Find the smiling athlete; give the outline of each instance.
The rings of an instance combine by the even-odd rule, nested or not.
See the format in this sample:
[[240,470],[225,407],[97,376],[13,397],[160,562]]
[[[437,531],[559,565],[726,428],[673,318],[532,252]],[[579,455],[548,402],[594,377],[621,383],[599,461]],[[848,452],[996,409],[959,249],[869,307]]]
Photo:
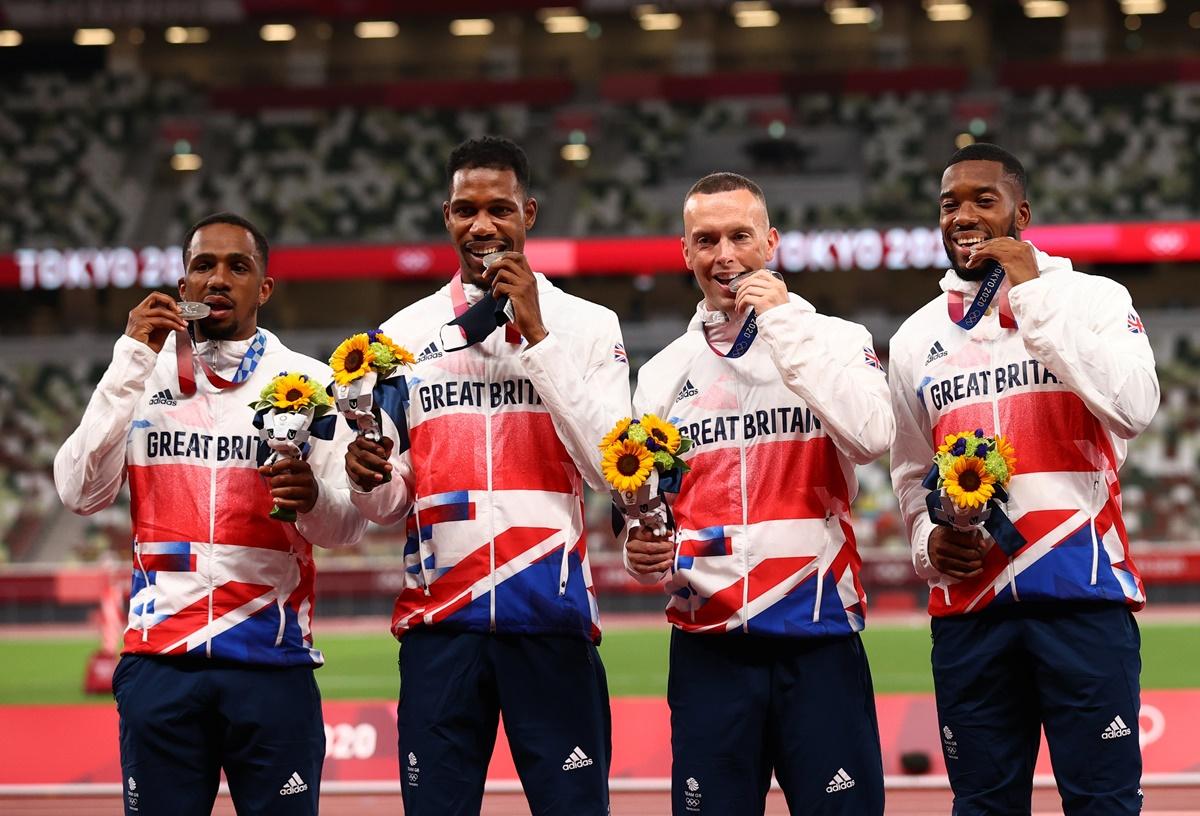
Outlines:
[[[1076,272],[1066,258],[1050,257],[1020,237],[1031,221],[1024,167],[1011,153],[994,145],[976,144],[955,152],[942,174],[940,232],[952,267],[940,281],[943,293],[907,320],[892,339],[890,381],[897,426],[891,476],[910,532],[914,566],[929,583],[933,641],[932,659],[942,743],[958,815],[1029,812],[1040,730],[1044,728],[1066,814],[1133,814],[1139,812],[1141,759],[1138,742],[1140,640],[1132,613],[1146,603],[1142,581],[1130,555],[1121,509],[1118,471],[1125,458],[1128,441],[1144,429],[1158,408],[1159,392],[1151,346],[1126,288],[1108,278]],[[929,521],[923,481],[937,446],[950,434],[977,430],[1006,437],[1016,454],[1007,510],[1026,544],[1009,554],[980,531],[958,531]]]

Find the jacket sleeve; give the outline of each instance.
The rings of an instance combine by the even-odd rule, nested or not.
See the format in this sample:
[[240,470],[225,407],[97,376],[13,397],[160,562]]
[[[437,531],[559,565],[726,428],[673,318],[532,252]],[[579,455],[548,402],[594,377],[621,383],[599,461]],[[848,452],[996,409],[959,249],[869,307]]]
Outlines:
[[759,317],[760,332],[787,387],[801,398],[818,417],[837,447],[856,464],[866,464],[880,457],[891,445],[895,435],[895,423],[888,397],[888,388],[883,369],[867,364],[867,352],[874,356],[871,336],[862,326],[820,316],[793,301],[771,309]]
[[[394,442],[389,459],[392,469],[392,479],[367,491],[362,491],[346,474],[343,466],[343,477],[347,481],[349,498],[354,507],[367,519],[380,525],[389,526],[403,521],[412,509],[416,497],[415,478],[406,429],[398,429],[391,417],[384,412],[382,416],[382,433]],[[346,448],[353,439],[353,433],[339,449],[340,453],[344,457]]]
[[[653,389],[652,383],[658,384],[661,380],[653,375],[654,366],[653,361],[643,366],[638,375],[637,386],[633,402],[633,417],[639,417],[650,412],[664,418],[669,414],[670,404],[656,394],[651,393]],[[616,542],[622,557],[622,562],[627,572],[634,580],[643,585],[654,585],[664,580],[668,574],[666,570],[657,573],[641,574],[632,569],[625,546],[629,533],[636,523],[626,517],[623,531],[619,531],[616,537]],[[644,379],[643,374],[647,375]]]
[[344,464],[344,456],[347,445],[354,439],[354,433],[341,418],[337,418],[333,440],[314,440],[308,460],[318,484],[317,500],[312,510],[298,515],[296,525],[298,531],[310,542],[328,548],[348,547],[358,543],[366,529],[367,521],[351,500],[349,483]]
[[888,377],[896,427],[896,438],[892,448],[891,469],[893,488],[897,496],[910,541],[914,568],[920,577],[927,579],[940,575],[929,561],[928,540],[934,526],[927,513],[925,499],[927,491],[921,484],[931,465],[934,451],[927,413],[911,377],[912,364],[907,350],[894,337],[891,344],[891,365]]
[[89,515],[110,506],[116,498],[126,476],[126,446],[129,430],[138,401],[144,394],[146,381],[156,365],[157,355],[150,347],[128,336],[121,336],[115,345],[113,359],[93,393],[79,425],[58,451],[54,460],[54,477],[57,490],[64,505],[76,514]]
[[1107,279],[1097,278],[1080,287],[1076,277],[1050,275],[1025,282],[1011,289],[1010,300],[1026,350],[1078,396],[1112,434],[1130,440],[1146,428],[1158,408],[1160,393],[1152,349],[1144,330],[1134,333],[1130,324],[1139,321],[1127,289]]
[[618,345],[624,358],[624,347],[616,315],[605,311],[603,321],[593,334],[588,355],[582,362],[575,357],[569,341],[552,331],[540,342],[524,350],[521,355],[525,371],[548,410],[559,438],[587,483],[597,491],[609,491],[600,467],[599,442],[618,420],[629,415],[630,396],[628,363],[617,357]]

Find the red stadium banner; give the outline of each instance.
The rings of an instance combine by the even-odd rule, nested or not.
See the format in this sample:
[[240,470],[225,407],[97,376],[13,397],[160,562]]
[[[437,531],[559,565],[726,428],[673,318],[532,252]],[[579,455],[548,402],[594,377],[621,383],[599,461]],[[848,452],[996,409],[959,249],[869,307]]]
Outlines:
[[[121,779],[118,750],[116,709],[112,704],[56,706],[0,706],[0,790],[7,785],[94,783],[118,783]],[[323,782],[396,782],[399,778],[395,701],[325,701],[326,757]],[[1139,722],[1145,774],[1194,773],[1200,766],[1200,743],[1194,736],[1200,729],[1200,690],[1159,690],[1144,692]],[[668,707],[664,698],[615,698],[612,702],[614,748],[610,778],[615,781],[670,778],[670,728]],[[946,772],[932,694],[879,694],[876,700],[886,775],[901,774],[901,755],[918,751],[930,757],[933,775]],[[502,729],[488,774],[489,782],[516,782],[517,776]],[[404,774],[420,782],[421,759],[410,756],[403,762]],[[1051,774],[1049,755],[1043,740],[1036,773]],[[1107,722],[1099,723],[1097,736]]]
[[[183,271],[179,247],[114,248],[20,249],[11,256],[0,256],[0,287],[22,289],[172,287]],[[947,262],[939,233],[929,227],[908,228],[792,231],[783,233],[774,265],[786,272],[824,272],[855,269],[869,271],[944,268]],[[426,280],[447,278],[458,265],[452,245],[443,243],[320,245],[273,249],[270,267],[273,276],[285,280],[328,281],[358,279]],[[1116,264],[1200,261],[1200,221],[1056,225],[1031,228],[1022,235],[1050,254],[1068,257],[1077,263]],[[534,268],[552,277],[676,274],[685,270],[678,236],[657,237],[529,239],[526,249]]]

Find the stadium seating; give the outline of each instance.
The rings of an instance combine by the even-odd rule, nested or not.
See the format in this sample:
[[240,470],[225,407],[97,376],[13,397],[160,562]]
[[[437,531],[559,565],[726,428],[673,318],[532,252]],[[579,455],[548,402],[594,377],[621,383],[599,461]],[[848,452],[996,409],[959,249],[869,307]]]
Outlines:
[[[442,165],[449,148],[466,136],[499,131],[522,141],[530,152],[536,189],[545,203],[540,230],[545,235],[655,234],[676,230],[680,198],[692,180],[716,167],[750,173],[763,184],[779,228],[911,225],[931,220],[940,170],[957,134],[971,126],[983,138],[997,138],[1026,158],[1031,171],[1031,195],[1041,224],[1084,220],[1192,217],[1200,210],[1200,160],[1190,148],[1200,137],[1200,84],[1181,82],[1116,88],[1057,84],[1000,86],[983,95],[951,87],[857,87],[847,82],[842,92],[767,83],[770,93],[698,97],[692,85],[674,89],[677,98],[633,97],[612,84],[607,94],[556,105],[562,90],[540,102],[533,93],[493,107],[454,107],[451,103],[401,110],[387,93],[346,93],[343,105],[332,88],[304,108],[302,95],[285,95],[274,105],[244,111],[246,99],[139,75],[98,74],[82,82],[57,75],[28,75],[0,97],[0,192],[15,204],[0,214],[0,246],[90,246],[132,241],[161,243],[210,211],[225,208],[246,212],[279,243],[416,240],[441,236]],[[205,165],[182,180],[162,171],[170,148],[162,137],[188,113]],[[590,161],[575,165],[558,156],[563,143],[584,140],[591,150]],[[166,201],[166,216],[150,202]]]

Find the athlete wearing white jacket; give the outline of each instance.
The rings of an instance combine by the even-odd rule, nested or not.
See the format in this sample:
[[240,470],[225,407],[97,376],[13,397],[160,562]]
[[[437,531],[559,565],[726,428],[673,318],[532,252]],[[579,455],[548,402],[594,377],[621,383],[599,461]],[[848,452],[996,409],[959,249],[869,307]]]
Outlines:
[[668,577],[668,620],[685,631],[721,633],[732,630],[789,637],[822,636],[860,631],[864,625],[866,598],[858,578],[860,563],[848,512],[858,489],[853,466],[876,460],[893,441],[894,427],[884,374],[873,351],[870,334],[861,325],[819,314],[805,299],[791,293],[788,301],[757,318],[758,334],[745,355],[731,360],[712,349],[728,347],[742,327],[742,318],[710,310],[702,300],[685,334],[641,367],[634,402],[635,416],[650,412],[671,420],[694,444],[684,458],[692,469],[683,479],[681,493],[673,503],[678,543],[670,573],[632,574],[645,584]]
[[[395,605],[391,629],[400,641],[401,692],[397,720],[405,812],[410,816],[472,816],[480,812],[486,775],[501,716],[532,812],[552,816],[604,816],[607,812],[611,725],[606,678],[598,650],[600,627],[589,563],[583,503],[583,482],[602,488],[597,444],[629,407],[628,364],[615,313],[568,294],[534,271],[523,252],[526,231],[534,225],[538,204],[529,194],[528,162],[521,148],[505,138],[485,137],[466,141],[451,153],[447,165],[449,199],[442,205],[445,224],[459,256],[459,269],[444,288],[395,314],[382,329],[416,355],[415,365],[403,373],[406,395],[385,420],[385,441],[356,440],[346,455],[357,507],[380,524],[406,520],[406,579]],[[497,329],[500,298],[512,308]]]
[[[291,350],[257,324],[257,312],[274,288],[267,271],[268,243],[253,225],[236,215],[223,212],[200,221],[186,237],[180,298],[204,302],[212,312],[192,326],[199,341],[193,358],[179,306],[167,294],[155,291],[130,312],[127,327],[78,427],[59,450],[54,465],[56,486],[66,507],[85,515],[109,506],[128,482],[133,530],[131,599],[122,655],[112,681],[120,719],[120,745],[126,814],[211,811],[223,770],[235,805],[241,812],[311,816],[316,813],[325,743],[320,697],[312,671],[324,662],[312,639],[315,573],[313,545],[335,547],[355,544],[366,527],[351,503],[341,455],[353,434],[339,421],[334,440],[313,439],[307,460],[287,458],[259,467],[268,450],[255,429],[253,403],[276,375],[288,371],[306,375],[321,390],[332,376],[328,366]],[[268,517],[273,505],[298,513],[294,525]]]
[[[1108,600],[1140,608],[1146,601],[1141,579],[1131,557],[1121,515],[1117,472],[1125,460],[1128,442],[1150,423],[1160,400],[1152,350],[1127,290],[1115,281],[1074,271],[1069,260],[1036,251],[1039,278],[1005,290],[1016,327],[1005,326],[1003,303],[968,333],[946,319],[951,299],[970,303],[981,286],[949,269],[940,283],[944,293],[911,316],[892,338],[890,378],[898,429],[892,462],[893,480],[911,538],[914,568],[931,586],[929,612],[936,616],[978,611],[990,604],[1040,600]],[[979,574],[962,580],[943,575],[930,562],[929,539],[934,527],[925,507],[926,489],[920,485],[944,436],[977,428],[1003,435],[1015,446],[1017,465],[1010,486],[1007,513],[1030,544],[1011,560],[998,548],[990,548]],[[1083,550],[1059,545],[1080,537]]]
[[673,510],[675,528],[667,537],[633,526],[623,549],[627,569],[641,581],[663,581],[669,594],[667,617],[672,624],[668,694],[672,725],[672,813],[762,814],[772,774],[778,779],[792,811],[871,816],[883,813],[882,764],[870,672],[859,635],[867,611],[849,510],[857,489],[853,466],[878,458],[893,441],[894,427],[884,374],[865,327],[821,314],[764,269],[778,247],[779,233],[769,226],[764,194],[753,181],[732,173],[716,173],[697,181],[685,199],[683,255],[705,295],[685,334],[642,367],[634,400],[635,416],[650,412],[675,424],[693,443]]
[[[1019,237],[1031,221],[1024,168],[1013,155],[995,145],[975,144],[955,153],[942,176],[940,200],[942,238],[952,266],[941,281],[942,294],[907,320],[892,339],[890,380],[898,430],[891,475],[911,538],[914,567],[929,581],[933,669],[943,751],[955,797],[954,812],[963,816],[1029,811],[1040,730],[1044,729],[1066,814],[1136,814],[1141,808],[1138,740],[1140,640],[1132,612],[1145,604],[1145,590],[1128,548],[1117,472],[1125,459],[1127,442],[1147,426],[1158,406],[1159,390],[1151,348],[1127,290],[1113,280],[1072,270],[1070,261],[1042,253]],[[1003,509],[1024,541],[998,544],[980,532],[933,525],[927,517],[925,479],[936,448],[950,434],[977,431],[1006,438],[1017,459]]]

